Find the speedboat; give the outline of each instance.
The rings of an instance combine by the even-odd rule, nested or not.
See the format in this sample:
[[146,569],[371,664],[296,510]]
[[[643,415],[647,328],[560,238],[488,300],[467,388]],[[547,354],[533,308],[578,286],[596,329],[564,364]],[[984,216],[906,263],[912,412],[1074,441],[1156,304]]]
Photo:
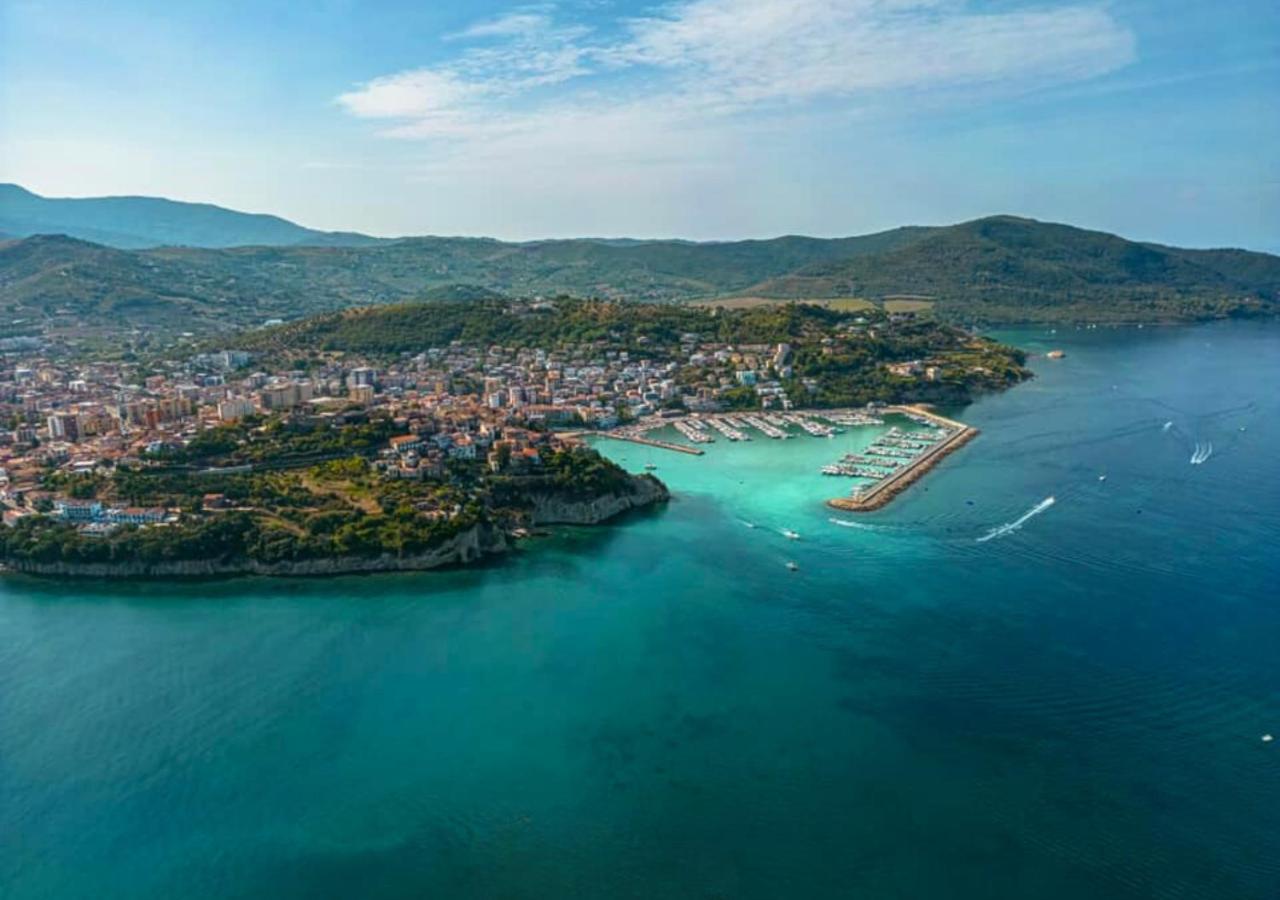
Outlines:
[[793,561],[787,561],[785,565],[791,571],[798,571],[799,567],[798,564]]
[[786,538],[793,540],[798,540],[800,536],[799,533],[794,531],[790,529],[784,529],[782,533]]

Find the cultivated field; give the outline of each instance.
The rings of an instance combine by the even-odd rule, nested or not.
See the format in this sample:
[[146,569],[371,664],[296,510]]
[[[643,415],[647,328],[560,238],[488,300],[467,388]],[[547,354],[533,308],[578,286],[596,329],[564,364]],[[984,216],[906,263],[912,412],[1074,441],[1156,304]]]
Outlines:
[[821,306],[842,311],[852,311],[875,308],[876,304],[871,301],[860,298],[846,297],[824,298],[771,298],[755,296],[746,296],[697,301],[697,305],[718,307],[732,309],[739,309],[782,304],[793,302]]
[[898,312],[925,312],[931,310],[934,304],[933,300],[917,298],[892,298],[883,300],[883,306],[886,311],[891,313]]

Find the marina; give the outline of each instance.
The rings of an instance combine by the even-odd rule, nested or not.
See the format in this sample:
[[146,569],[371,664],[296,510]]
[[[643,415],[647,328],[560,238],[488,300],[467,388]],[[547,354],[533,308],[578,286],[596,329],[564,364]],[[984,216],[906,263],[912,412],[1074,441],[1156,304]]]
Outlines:
[[713,443],[715,439],[709,432],[705,422],[694,419],[676,420],[671,423],[680,434],[693,443],[698,444]]
[[[892,470],[873,480],[870,485],[857,487],[849,496],[829,500],[828,505],[839,510],[853,512],[873,511],[882,507],[920,478],[945,457],[973,439],[978,433],[977,429],[918,407],[900,407],[895,410],[927,430],[906,432],[893,429],[865,450],[866,457],[874,457],[877,465],[894,461]],[[864,477],[875,477],[862,474],[876,471],[863,465],[849,474]]]
[[[848,511],[869,511],[882,507],[946,456],[976,435],[976,429],[918,406],[892,406],[855,409],[721,413],[703,413],[680,417],[652,416],[598,436],[694,455],[704,455],[704,446],[722,438],[732,443],[748,442],[758,437],[779,441],[807,437],[829,440],[851,428],[886,426],[886,417],[899,417],[907,422],[893,425],[865,446],[856,445],[837,459],[818,468],[822,476],[852,478],[856,484],[849,495],[826,501],[831,507]],[[651,432],[671,427],[687,443],[650,437]]]

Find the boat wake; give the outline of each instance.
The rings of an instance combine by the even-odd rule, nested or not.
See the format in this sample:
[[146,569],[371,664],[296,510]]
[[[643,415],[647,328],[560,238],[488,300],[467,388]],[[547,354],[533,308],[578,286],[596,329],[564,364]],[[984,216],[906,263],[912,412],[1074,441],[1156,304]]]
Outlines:
[[829,522],[840,527],[860,529],[863,530],[874,530],[874,526],[854,521],[840,519],[832,517]]
[[1195,449],[1189,461],[1193,465],[1200,465],[1207,461],[1213,454],[1213,444],[1210,442],[1204,444],[1198,443],[1195,445]]
[[1056,502],[1054,496],[1049,496],[1022,515],[1011,522],[1003,524],[993,529],[985,535],[976,539],[979,544],[1019,530],[1025,522],[1045,511]]

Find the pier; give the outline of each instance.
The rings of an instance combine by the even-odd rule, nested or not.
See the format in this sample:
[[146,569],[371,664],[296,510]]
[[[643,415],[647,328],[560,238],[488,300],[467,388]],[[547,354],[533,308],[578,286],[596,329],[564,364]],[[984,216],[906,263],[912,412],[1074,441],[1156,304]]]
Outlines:
[[621,432],[612,432],[602,431],[594,434],[595,437],[624,441],[642,445],[694,455],[704,455],[704,450],[700,448],[664,441],[649,438],[644,436]]
[[902,460],[901,466],[869,487],[856,491],[851,496],[832,499],[826,502],[833,508],[848,512],[866,512],[882,508],[896,496],[918,480],[946,456],[963,446],[978,435],[978,430],[955,420],[948,419],[919,407],[906,406],[890,408],[885,412],[896,412],[907,416],[918,424],[927,424],[947,431],[946,437],[933,443],[912,460]]

